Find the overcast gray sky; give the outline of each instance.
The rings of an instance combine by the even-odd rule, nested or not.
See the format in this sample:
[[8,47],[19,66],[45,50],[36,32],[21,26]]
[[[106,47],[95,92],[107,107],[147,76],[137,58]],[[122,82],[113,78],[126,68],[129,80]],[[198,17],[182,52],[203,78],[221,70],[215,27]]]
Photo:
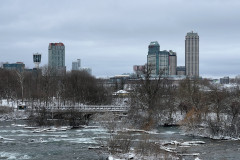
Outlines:
[[185,46],[184,41],[186,33],[193,30],[199,34],[200,40],[200,74],[203,76],[223,76],[228,75],[232,76],[240,74],[240,0],[35,0],[2,0],[0,3],[0,62],[5,62],[14,63],[18,61],[24,62],[31,69],[34,65],[32,61],[32,54],[36,52],[42,53],[42,62],[40,66],[47,64],[48,54],[48,46],[50,42],[61,42],[65,43],[66,63],[67,69],[70,70],[72,61],[81,58],[83,67],[91,67],[95,76],[110,76],[118,74],[133,72],[133,65],[146,63],[147,57],[148,46],[151,41],[158,41],[160,45],[160,50],[172,50],[177,51],[178,65],[185,65]]

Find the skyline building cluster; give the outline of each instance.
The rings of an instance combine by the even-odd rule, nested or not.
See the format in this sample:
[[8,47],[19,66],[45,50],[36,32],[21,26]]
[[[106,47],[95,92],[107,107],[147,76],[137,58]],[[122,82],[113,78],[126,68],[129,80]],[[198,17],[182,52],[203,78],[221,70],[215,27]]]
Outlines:
[[176,52],[171,51],[173,50],[168,51],[164,50],[165,51],[160,51],[160,46],[158,42],[156,41],[153,42],[152,41],[148,47],[148,51],[147,60],[148,69],[151,75],[157,75],[161,74],[166,76],[169,75],[176,75],[176,68],[175,70],[177,63]]
[[[185,66],[177,66],[177,53],[171,50],[168,51],[166,50],[161,51],[159,43],[156,41],[150,42],[148,47],[147,64],[147,68],[152,76],[156,76],[160,74],[165,76],[169,76],[169,77],[178,75],[183,76],[184,75],[190,77],[199,77],[199,38],[198,33],[194,33],[193,31],[187,33],[185,37]],[[55,69],[56,75],[60,75],[66,73],[65,58],[65,45],[61,42],[57,43],[49,43],[48,50],[48,67]],[[3,68],[22,71],[25,66],[24,62],[18,63],[9,64],[7,63],[3,64]],[[91,68],[84,67],[86,68],[81,67],[81,59],[77,59],[77,61],[72,61],[72,70],[83,70],[91,74],[92,74]],[[33,56],[33,60],[36,66],[37,70],[41,61],[41,54],[35,53]],[[141,74],[142,70],[146,69],[146,66],[134,66],[134,70],[137,74]]]
[[[166,50],[161,51],[159,43],[156,41],[151,42],[148,47],[147,65],[135,65],[133,69],[138,76],[138,77],[142,75],[143,70],[146,70],[146,66],[152,68],[151,74],[155,76],[162,72],[163,75],[171,77],[177,76],[178,77],[182,76],[193,77],[199,77],[199,34],[192,31],[186,34],[185,39],[185,66],[177,66],[177,53],[171,50],[168,51]],[[49,43],[48,50],[48,65],[66,72],[65,59],[65,45],[60,42],[58,43]],[[31,69],[25,68],[25,64],[23,62],[9,63],[8,62],[0,64],[0,67],[10,70],[16,70],[19,72],[25,71],[30,72],[36,72],[40,71],[39,65],[41,62],[41,53],[33,53],[33,61],[35,64],[35,68]],[[92,74],[92,69],[87,67],[81,67],[81,59],[76,59],[78,60],[72,62],[72,70],[82,70]],[[226,79],[225,77],[221,79]]]
[[[66,73],[65,58],[65,45],[61,42],[57,43],[49,43],[48,50],[48,66],[51,70],[51,74],[54,75],[60,76]],[[36,72],[40,71],[41,73],[41,68],[40,70],[39,65],[41,62],[42,55],[39,53],[34,53],[33,56],[33,61],[35,65],[35,68],[31,69],[27,69],[25,68],[25,64],[22,62],[11,63],[11,64],[7,62],[8,63],[3,63],[2,67],[5,69],[11,70],[15,70],[19,72],[27,71],[30,72]],[[89,73],[90,74],[92,74],[92,69],[87,67],[81,67],[81,60],[79,59],[76,60],[78,61],[73,61],[72,64],[72,70],[76,70],[85,71]]]
[[[194,33],[193,31],[187,33],[185,37],[185,66],[177,66],[177,53],[171,50],[168,51],[166,50],[161,51],[159,43],[156,41],[150,42],[148,47],[147,64],[147,68],[151,73],[152,76],[156,76],[160,74],[166,76],[170,76],[169,77],[178,75],[181,76],[195,77],[199,77],[199,38],[198,33]],[[66,73],[65,58],[65,45],[61,42],[57,43],[49,43],[48,50],[48,67],[53,68],[56,75],[60,75]],[[92,74],[91,68],[84,67],[86,68],[81,67],[81,59],[77,59],[77,61],[72,61],[72,70],[83,70],[91,74]],[[21,68],[25,68],[25,63],[19,63],[7,64],[9,63],[3,64],[3,68],[9,69],[24,70]],[[41,61],[41,54],[35,53],[33,56],[33,60],[36,66],[37,70]],[[146,69],[146,66],[134,66],[134,71],[140,75],[143,69]]]
[[[168,50],[160,51],[160,46],[158,42],[156,41],[150,42],[149,47],[148,45],[147,66],[148,70],[152,76],[157,76],[160,74],[169,77],[178,75],[180,76],[195,77],[199,77],[199,38],[198,34],[193,32],[188,32],[186,36],[185,37],[185,66],[177,66],[177,54],[171,50],[167,51]],[[136,66],[135,65],[134,70],[135,70]]]

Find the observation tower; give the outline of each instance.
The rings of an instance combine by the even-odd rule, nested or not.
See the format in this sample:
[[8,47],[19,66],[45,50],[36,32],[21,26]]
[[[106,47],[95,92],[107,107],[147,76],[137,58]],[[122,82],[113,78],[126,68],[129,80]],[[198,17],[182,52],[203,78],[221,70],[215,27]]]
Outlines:
[[35,65],[35,68],[39,69],[39,65],[41,62],[41,54],[37,53],[34,53],[33,56],[33,61]]

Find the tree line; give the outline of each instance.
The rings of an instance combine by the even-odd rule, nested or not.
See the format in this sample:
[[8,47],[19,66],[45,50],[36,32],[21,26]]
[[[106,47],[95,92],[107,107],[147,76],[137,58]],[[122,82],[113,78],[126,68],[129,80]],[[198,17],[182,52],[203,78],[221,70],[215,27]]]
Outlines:
[[8,70],[0,68],[0,99],[7,99],[8,102],[13,101],[17,102],[18,100],[25,101],[32,104],[32,106],[37,103],[38,104],[43,104],[46,106],[53,105],[57,106],[82,104],[101,104],[108,103],[109,101],[110,94],[106,88],[99,84],[96,78],[84,71],[71,71],[64,74],[60,76],[53,76],[54,70],[46,66],[41,68],[41,72],[34,71],[30,72],[28,71],[22,72],[18,72],[14,70]]

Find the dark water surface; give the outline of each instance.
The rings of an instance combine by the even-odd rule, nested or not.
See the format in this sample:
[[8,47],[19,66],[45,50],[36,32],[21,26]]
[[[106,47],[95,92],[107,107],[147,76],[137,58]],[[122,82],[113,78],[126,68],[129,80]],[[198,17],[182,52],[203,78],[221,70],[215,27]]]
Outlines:
[[[0,122],[0,159],[23,159],[46,160],[71,160],[75,159],[84,160],[90,160],[99,159],[103,156],[97,152],[99,151],[89,150],[88,147],[91,146],[99,146],[99,138],[105,138],[108,136],[105,130],[100,128],[73,130],[62,131],[50,132],[32,133],[32,130],[24,129],[23,126],[14,126],[12,122]],[[24,122],[20,123],[23,124]]]
[[[106,130],[99,127],[86,128],[75,130],[49,132],[33,133],[32,130],[25,129],[21,126],[12,124],[18,124],[23,125],[26,121],[20,121],[16,122],[0,122],[0,159],[15,159],[19,160],[22,159],[45,160],[73,160],[77,159],[82,160],[95,160],[108,157],[99,150],[88,150],[89,145],[93,147],[99,146],[106,141],[109,135]],[[157,141],[177,141],[181,142],[192,141],[203,141],[206,143],[192,146],[181,147],[177,147],[177,152],[185,154],[199,153],[199,156],[183,156],[183,158],[187,160],[194,159],[197,157],[204,160],[236,160],[240,159],[240,141],[212,140],[207,138],[188,136],[184,135],[178,127],[160,127],[156,132],[148,136]],[[133,136],[137,139],[142,135],[137,135]]]

